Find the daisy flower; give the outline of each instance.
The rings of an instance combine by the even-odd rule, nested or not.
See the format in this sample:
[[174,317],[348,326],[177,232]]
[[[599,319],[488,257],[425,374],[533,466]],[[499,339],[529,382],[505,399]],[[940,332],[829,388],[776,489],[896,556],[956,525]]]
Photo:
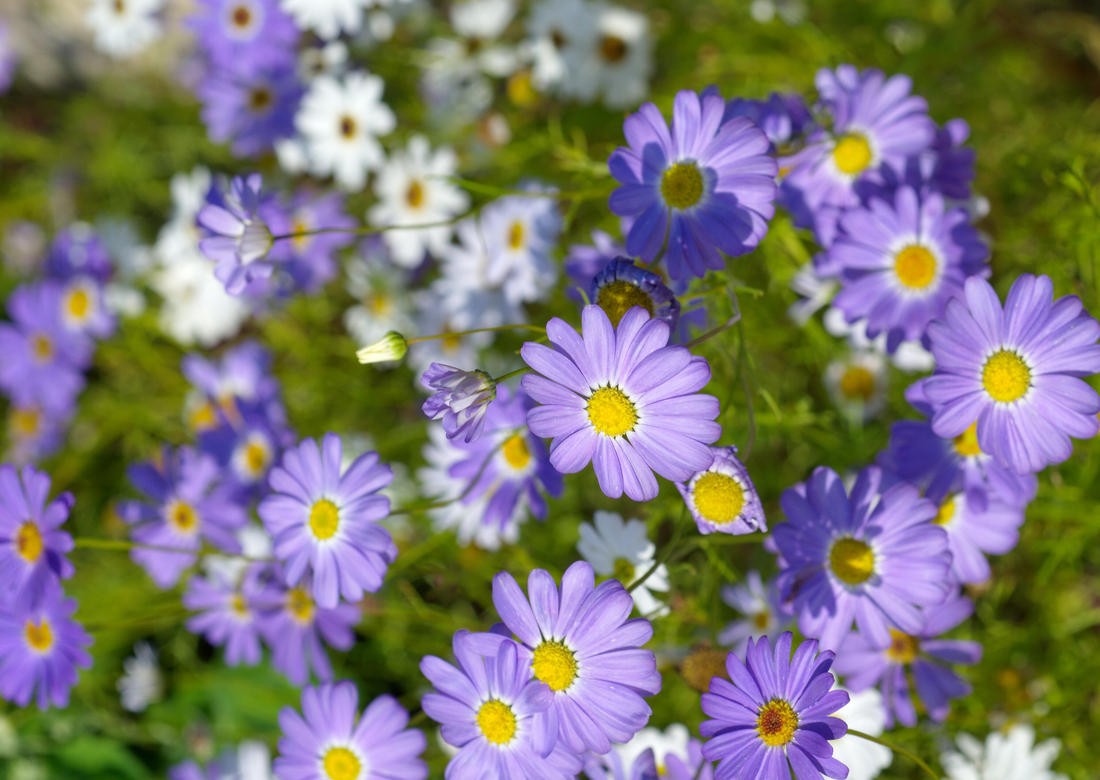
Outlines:
[[565,73],[560,93],[586,103],[600,99],[608,109],[625,109],[635,106],[648,94],[648,84],[653,68],[653,43],[647,18],[641,14],[622,7],[599,3],[593,7],[595,19],[592,25],[593,34],[579,40],[568,51],[570,66]]
[[936,505],[920,496],[915,486],[901,483],[882,491],[883,472],[873,465],[860,471],[849,496],[838,474],[827,467],[818,467],[807,482],[783,492],[780,503],[788,521],[773,528],[772,537],[779,554],[779,587],[785,601],[790,600],[802,634],[820,639],[823,647],[837,648],[856,621],[865,639],[875,647],[889,647],[892,629],[915,635],[924,630],[925,621],[919,607],[941,605],[949,595],[951,562],[946,532],[931,521],[936,517]]
[[314,439],[308,438],[285,452],[280,465],[272,470],[268,480],[273,492],[260,502],[258,514],[275,540],[274,556],[285,566],[288,584],[298,584],[309,570],[313,574],[312,595],[318,605],[326,609],[335,609],[341,596],[351,602],[359,601],[366,592],[375,592],[381,587],[387,566],[396,559],[397,550],[388,531],[376,522],[389,515],[390,500],[376,493],[393,479],[390,467],[380,463],[377,452],[364,453],[345,470],[341,469],[342,441],[337,434],[327,432],[320,448]]
[[578,301],[582,298],[577,291],[583,291],[586,295],[590,291],[595,277],[611,263],[621,257],[626,257],[626,248],[606,232],[594,228],[591,233],[592,244],[571,244],[563,262],[564,271],[569,278],[570,286],[566,291],[567,296]]
[[[890,748],[847,733],[838,739],[830,741],[833,751],[833,758],[849,768],[848,780],[873,780],[892,763],[893,753]],[[869,688],[857,693],[849,692],[849,703],[834,713],[834,717],[845,722],[849,728],[876,737],[881,736],[885,729],[885,714],[882,695],[876,688]]]
[[295,132],[294,120],[304,89],[293,67],[287,63],[278,68],[258,71],[246,77],[224,69],[211,69],[196,89],[197,96],[202,102],[201,118],[207,129],[210,140],[216,143],[232,142],[232,153],[238,157],[256,157],[272,149],[277,141],[291,137]]
[[[466,218],[457,223],[455,231],[457,242],[448,245],[439,257],[441,276],[431,284],[432,294],[442,302],[442,308],[448,312],[459,330],[499,326],[504,324],[526,322],[526,316],[520,302],[511,300],[501,285],[509,281],[509,276],[490,282],[490,260],[486,238],[478,218]],[[517,290],[513,282],[513,293]]]
[[[376,177],[373,188],[379,202],[370,208],[368,216],[371,225],[382,227],[428,225],[447,222],[469,209],[469,198],[465,192],[446,180],[457,172],[457,157],[451,147],[440,147],[433,152],[425,136],[417,134],[410,138],[405,150],[392,153]],[[389,249],[392,260],[403,267],[414,268],[422,264],[426,252],[438,257],[446,253],[454,228],[448,224],[418,229],[402,229],[385,231],[382,236]]]
[[120,694],[121,705],[126,711],[138,713],[144,712],[149,705],[161,699],[164,692],[164,679],[158,664],[157,654],[147,642],[143,641],[134,645],[134,654],[123,662],[124,674],[117,682],[116,686]]
[[495,200],[482,209],[479,228],[484,239],[488,262],[486,274],[488,285],[501,288],[508,303],[515,306],[521,303],[544,300],[552,290],[557,280],[558,268],[551,255],[556,245],[562,229],[562,221],[555,199],[510,195]]
[[626,744],[616,745],[613,752],[621,756],[624,766],[637,765],[637,761],[647,752],[652,752],[656,776],[670,780],[714,780],[714,769],[710,762],[704,761],[702,753],[703,743],[691,737],[687,727],[675,722],[663,731],[650,727],[641,730]]
[[532,6],[526,24],[529,39],[524,43],[532,61],[531,79],[535,88],[540,91],[555,89],[570,78],[570,70],[577,67],[578,59],[593,48],[596,33],[596,15],[587,0],[542,0]]
[[451,439],[461,436],[466,444],[479,439],[484,428],[486,414],[490,404],[496,398],[496,385],[491,376],[480,370],[468,371],[433,363],[421,377],[421,383],[435,393],[422,405],[423,413],[433,420],[442,420],[443,428]]
[[874,419],[885,407],[889,376],[885,357],[874,351],[852,351],[842,358],[829,362],[823,376],[823,383],[833,402],[848,420],[858,423]]
[[765,585],[758,571],[750,569],[743,584],[723,586],[720,592],[722,600],[728,605],[744,615],[743,619],[731,622],[718,634],[717,641],[724,646],[731,647],[736,656],[744,658],[749,639],[763,637],[775,642],[781,633],[791,625],[793,617],[782,604],[776,580],[772,579]]
[[198,0],[198,10],[188,21],[190,28],[196,33],[199,44],[214,68],[227,70],[247,77],[257,72],[294,64],[294,53],[299,37],[299,32],[292,19],[279,8],[279,0]]
[[652,262],[663,250],[670,278],[679,280],[685,273],[702,278],[708,270],[722,270],[725,264],[720,253],[736,257],[753,250],[766,233],[768,221],[774,216],[776,161],[768,155],[769,140],[749,119],[739,118],[722,124],[725,102],[716,94],[701,96],[685,89],[676,95],[671,129],[655,105],[649,102],[624,122],[624,133],[630,146],[617,149],[607,161],[612,176],[622,185],[612,193],[608,206],[616,215],[636,218],[626,237],[627,254]]
[[1067,780],[1066,775],[1051,771],[1051,765],[1058,756],[1062,744],[1055,738],[1036,744],[1035,729],[1027,723],[1015,723],[1003,731],[994,731],[989,734],[984,745],[972,736],[965,733],[959,734],[956,739],[959,751],[949,750],[941,755],[941,763],[949,780]]
[[416,330],[414,318],[413,305],[407,290],[406,273],[393,267],[387,260],[365,244],[361,254],[352,258],[345,266],[347,292],[359,302],[344,312],[343,321],[348,332],[360,346],[367,346],[376,342],[389,332],[410,333]]
[[[285,221],[279,229],[280,234],[291,235],[289,239],[277,242],[269,255],[279,262],[293,281],[295,288],[310,294],[318,293],[329,282],[337,276],[338,264],[334,254],[354,241],[353,231],[357,224],[344,210],[344,196],[337,192],[320,193],[310,189],[303,189],[296,193],[284,206]],[[331,231],[309,235],[314,231]]]
[[396,117],[387,105],[381,102],[384,84],[381,78],[363,71],[347,73],[341,80],[326,75],[315,78],[301,103],[295,122],[306,143],[311,172],[322,177],[332,174],[337,184],[344,189],[353,192],[363,190],[368,173],[379,169],[384,161],[384,152],[376,137],[391,133],[396,128]]
[[353,36],[361,31],[365,10],[375,5],[386,4],[377,0],[280,0],[281,8],[291,15],[302,30],[315,32],[320,39],[327,41],[337,38],[342,32]]
[[62,444],[68,424],[75,410],[75,401],[71,401],[67,408],[46,410],[40,403],[34,402],[26,404],[11,403],[9,407],[6,424],[9,448],[3,458],[17,466],[36,462],[48,457],[58,450]]
[[[653,567],[656,547],[649,539],[646,526],[642,521],[633,519],[624,523],[622,516],[613,512],[595,511],[593,524],[582,522],[579,527],[578,551],[598,575],[613,578],[627,585],[642,577]],[[646,580],[630,592],[640,616],[659,617],[669,614],[668,607],[652,595],[651,591],[669,591],[668,568],[661,563]]]
[[634,306],[640,306],[653,316],[667,323],[671,329],[675,330],[679,317],[681,307],[672,290],[667,287],[659,274],[646,270],[625,257],[617,257],[597,273],[592,282],[590,296],[592,302],[604,309],[613,326],[617,326],[627,311]]
[[949,547],[952,557],[952,576],[960,584],[982,583],[990,580],[991,570],[986,554],[1004,555],[1014,549],[1019,540],[1019,529],[1025,519],[1026,504],[1008,502],[998,495],[991,495],[981,509],[971,506],[966,493],[949,494],[941,496],[926,493],[927,498],[939,502],[939,511],[933,522],[947,531]]
[[51,483],[50,476],[28,465],[19,472],[11,465],[3,464],[0,468],[0,582],[5,592],[0,592],[0,604],[13,604],[20,601],[37,601],[50,582],[70,578],[74,572],[73,564],[64,556],[75,547],[71,535],[59,528],[67,519],[74,502],[73,494],[66,491],[47,503]]
[[188,353],[181,361],[181,372],[191,385],[203,395],[208,403],[225,410],[230,410],[241,401],[262,406],[274,420],[285,421],[285,414],[280,397],[281,391],[279,382],[271,373],[272,356],[268,350],[255,341],[247,340],[227,349],[221,356],[220,361],[215,362],[198,353]]
[[264,403],[258,401],[246,402],[239,398],[216,409],[213,426],[198,429],[198,442],[201,450],[213,456],[221,469],[226,489],[244,502],[266,491],[265,479],[284,448],[293,443],[296,434],[285,424],[285,413],[278,399]]
[[847,732],[846,724],[832,715],[849,701],[848,693],[840,690],[828,690],[834,678],[828,671],[835,656],[831,651],[818,652],[818,642],[811,640],[802,642],[791,658],[792,633],[784,632],[777,641],[774,654],[767,636],[748,644],[745,664],[733,652],[726,658],[730,681],[715,676],[711,681],[710,692],[702,695],[702,710],[712,719],[701,723],[700,734],[709,740],[702,749],[706,760],[719,761],[716,777],[758,777],[770,780],[787,780],[795,775],[802,780],[819,780],[822,776],[842,780],[848,776],[848,768],[832,756],[832,749],[826,740],[839,738]]
[[[798,94],[771,93],[767,100],[755,100],[740,98],[734,98],[727,102],[723,116],[723,122],[739,117],[747,117],[765,133],[772,145],[772,151],[783,148],[788,148],[798,141],[807,131],[814,127],[813,117],[803,97]],[[708,88],[708,93],[714,88]]]
[[274,773],[285,780],[426,780],[429,768],[420,757],[426,746],[426,738],[420,729],[407,729],[409,713],[390,695],[376,697],[360,715],[357,711],[358,693],[354,683],[342,681],[303,689],[301,715],[292,707],[283,707],[279,714],[279,724],[283,733],[278,742],[279,757],[274,761]]
[[74,275],[64,282],[60,294],[60,318],[63,325],[72,332],[86,334],[97,339],[104,339],[110,336],[115,328],[115,318],[106,305],[103,284],[90,275]]
[[232,180],[229,192],[222,194],[212,193],[220,202],[208,202],[198,213],[197,222],[212,234],[199,242],[200,250],[211,260],[215,261],[214,275],[225,284],[226,291],[233,295],[241,295],[252,282],[270,278],[274,271],[274,264],[267,257],[274,243],[269,224],[275,207],[270,198],[262,198],[262,175],[251,174],[246,177],[236,177]]
[[713,459],[709,467],[698,471],[683,483],[677,483],[677,488],[686,503],[702,534],[717,532],[735,534],[744,534],[758,531],[767,532],[767,526],[761,501],[745,466],[737,457],[737,446],[710,448]]
[[96,49],[116,59],[122,59],[139,52],[161,36],[162,31],[158,16],[164,5],[164,0],[92,0],[85,16],[87,22],[94,32]]
[[1020,474],[1041,471],[1045,466],[1063,462],[1073,453],[1070,437],[1091,438],[1097,434],[1100,397],[1082,378],[1100,372],[1100,324],[1085,312],[1078,297],[1068,295],[1053,301],[1053,284],[1049,277],[1024,274],[1013,283],[1003,308],[993,288],[984,279],[972,278],[966,281],[965,299],[955,299],[947,305],[944,319],[931,323],[928,332],[937,372],[923,382],[923,392],[935,410],[932,420],[933,430],[941,437],[960,436],[976,421],[978,446],[1000,464]]
[[242,577],[240,582],[219,576],[191,578],[181,600],[185,608],[200,613],[187,619],[185,626],[191,633],[202,636],[213,646],[225,646],[225,663],[230,666],[256,666],[262,659],[257,607],[257,598],[261,589],[258,570],[253,569]]
[[538,374],[526,374],[521,381],[523,389],[541,405],[528,413],[528,424],[535,435],[552,438],[550,461],[561,474],[577,473],[592,461],[603,493],[615,499],[625,493],[634,500],[649,501],[659,493],[653,470],[671,481],[684,481],[713,462],[713,454],[707,446],[721,435],[721,427],[713,421],[720,409],[714,396],[696,394],[710,380],[710,370],[705,358],[692,356],[685,347],[667,345],[670,330],[665,322],[651,318],[640,306],[629,310],[615,330],[602,308],[590,304],[581,315],[583,336],[562,320],[554,317],[546,327],[552,347],[530,342],[524,343],[520,355]]

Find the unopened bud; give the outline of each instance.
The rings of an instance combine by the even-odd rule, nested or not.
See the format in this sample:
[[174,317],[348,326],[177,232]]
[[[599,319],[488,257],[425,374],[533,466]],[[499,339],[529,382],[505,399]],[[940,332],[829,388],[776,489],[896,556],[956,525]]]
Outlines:
[[407,352],[407,341],[403,335],[395,331],[391,331],[376,342],[360,349],[356,353],[359,363],[364,364],[402,360]]

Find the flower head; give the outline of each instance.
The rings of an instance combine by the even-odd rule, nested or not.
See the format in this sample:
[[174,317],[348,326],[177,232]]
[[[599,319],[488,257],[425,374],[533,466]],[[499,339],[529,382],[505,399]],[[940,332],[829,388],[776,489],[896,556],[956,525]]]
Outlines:
[[461,436],[466,444],[480,439],[485,423],[486,414],[497,393],[497,385],[490,376],[481,370],[468,371],[433,363],[422,376],[421,381],[425,387],[436,391],[423,405],[423,412],[432,420],[442,420],[442,425],[450,440]]
[[886,361],[883,355],[873,350],[857,350],[830,362],[827,366],[823,376],[825,387],[834,403],[848,420],[859,423],[873,419],[884,410],[886,402],[886,394],[889,378]]
[[261,199],[262,179],[261,174],[251,174],[246,177],[235,177],[232,181],[230,191],[221,196],[222,205],[209,201],[198,214],[198,223],[213,234],[200,242],[200,248],[207,257],[217,263],[214,273],[231,295],[241,295],[252,282],[269,278],[274,271],[274,264],[266,258],[274,243],[265,213],[271,208],[270,202]]
[[752,639],[764,636],[774,642],[793,620],[793,617],[782,603],[777,583],[773,577],[766,585],[757,570],[750,570],[743,584],[723,586],[720,592],[721,598],[726,604],[740,612],[745,618],[730,623],[719,633],[717,639],[720,644],[731,647],[734,653],[743,659],[748,642]]
[[[562,229],[562,219],[554,199],[519,195],[509,195],[495,200],[481,211],[480,226],[487,256],[486,281],[490,287],[500,287],[507,302],[511,305],[546,299],[557,280],[558,266],[551,255]],[[535,191],[536,187],[530,185],[525,188]]]
[[123,662],[124,674],[117,682],[122,707],[130,712],[142,712],[164,695],[164,679],[158,664],[157,652],[144,640],[134,645],[134,654]]
[[634,306],[640,306],[653,316],[667,323],[675,331],[681,307],[672,290],[665,285],[659,274],[644,269],[625,257],[616,257],[593,277],[590,294],[591,301],[605,310],[613,326],[617,326],[627,311]]
[[[654,776],[671,780],[714,780],[714,769],[710,762],[704,760],[702,753],[703,742],[692,737],[685,725],[675,722],[663,731],[650,727],[641,730],[626,744],[615,746],[613,753],[621,756],[623,764],[637,766],[640,759],[648,752],[653,755]],[[633,777],[642,780],[636,771]]]
[[161,25],[157,17],[165,4],[164,0],[127,0],[123,3],[116,0],[93,0],[84,17],[95,34],[95,45],[97,49],[116,59],[123,59],[140,51],[162,35]]
[[705,534],[716,532],[734,534],[744,534],[758,531],[767,532],[767,526],[762,504],[746,467],[737,457],[737,446],[723,447],[710,447],[714,459],[708,468],[700,470],[683,483],[677,483],[677,487],[697,524],[700,533]]
[[802,96],[798,94],[771,93],[766,100],[753,100],[741,98],[734,98],[727,102],[723,116],[723,122],[739,117],[747,117],[765,133],[772,145],[772,150],[789,147],[814,126],[812,115]]
[[360,32],[363,23],[364,11],[376,4],[373,0],[281,0],[281,7],[294,17],[295,22],[303,31],[312,30],[323,40],[331,40],[336,38],[343,32],[353,36]]
[[591,32],[579,38],[567,49],[570,62],[561,86],[561,93],[585,103],[600,99],[608,109],[625,109],[634,107],[647,95],[654,64],[653,45],[648,18],[643,14],[620,6],[600,4],[592,9],[595,19],[589,23]]
[[255,666],[262,660],[258,622],[257,598],[262,587],[259,567],[252,567],[237,581],[215,574],[209,577],[192,577],[182,598],[185,608],[200,613],[187,619],[185,626],[191,633],[202,636],[213,646],[225,646],[225,663],[230,666],[244,665]]
[[58,232],[51,243],[45,264],[45,270],[48,277],[59,281],[66,280],[73,276],[84,275],[92,276],[102,283],[107,282],[113,271],[113,263],[104,241],[91,225],[83,222],[75,222]]
[[75,403],[71,402],[68,407],[59,409],[47,409],[40,403],[36,401],[29,403],[12,403],[9,407],[7,415],[7,435],[10,448],[5,455],[5,459],[18,466],[40,461],[57,451],[63,442],[67,427],[75,409]]
[[22,601],[35,602],[42,597],[49,583],[73,576],[74,566],[64,555],[73,549],[74,543],[70,534],[59,529],[67,518],[74,502],[73,494],[65,492],[48,502],[51,481],[49,476],[28,465],[19,472],[11,465],[3,464],[0,468],[0,585],[0,604],[12,605]]
[[668,614],[669,608],[651,594],[651,590],[668,591],[669,587],[667,567],[662,563],[650,573],[655,561],[656,545],[649,540],[646,526],[642,521],[633,519],[624,523],[622,516],[613,512],[595,511],[592,525],[583,521],[578,528],[580,539],[576,548],[599,576],[612,577],[628,585],[648,574],[648,578],[632,589],[631,594],[639,614],[646,617],[658,617]]
[[963,733],[956,738],[959,751],[950,750],[941,755],[941,763],[946,771],[948,780],[1067,780],[1065,775],[1053,772],[1050,767],[1060,752],[1061,742],[1056,739],[1049,739],[1037,744],[1034,727],[1025,723],[1014,723],[1005,730],[991,732],[983,744],[969,734]]
[[287,62],[274,69],[259,70],[246,77],[225,69],[211,69],[197,88],[197,95],[203,104],[201,115],[210,139],[217,143],[232,142],[232,153],[238,157],[256,157],[272,149],[277,141],[291,137],[295,134],[294,117],[304,91],[292,64]]
[[294,50],[299,38],[299,32],[293,21],[279,6],[279,0],[199,0],[197,12],[188,22],[197,35],[200,46],[207,56],[213,68],[226,70],[247,77],[258,71],[294,63]]
[[[303,189],[291,197],[279,214],[285,217],[285,223],[281,224],[278,232],[292,237],[276,243],[271,252],[271,258],[281,261],[295,288],[311,294],[319,292],[323,286],[336,277],[339,268],[334,253],[353,242],[354,236],[351,231],[356,225],[356,221],[344,212],[344,196],[337,192],[320,193],[310,189]],[[312,234],[313,231],[331,231]]]

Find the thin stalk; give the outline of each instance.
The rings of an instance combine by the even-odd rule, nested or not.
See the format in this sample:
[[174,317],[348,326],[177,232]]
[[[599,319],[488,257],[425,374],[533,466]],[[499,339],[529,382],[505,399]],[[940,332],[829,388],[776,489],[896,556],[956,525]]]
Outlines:
[[494,379],[493,381],[498,384],[506,380],[533,370],[529,367],[525,366],[524,367],[508,373]]
[[418,337],[405,340],[408,345],[435,339],[461,336],[485,332],[489,332],[519,329],[525,329],[535,331],[541,333],[545,333],[545,327],[526,324],[511,324],[506,325],[455,332],[449,332],[427,336]]
[[416,230],[450,226],[456,223],[461,217],[450,220],[427,223],[373,227],[337,228],[321,228],[285,234],[271,236],[271,241],[287,240],[311,236],[336,233],[358,235],[369,235],[398,230]]
[[[74,548],[80,548],[113,551],[129,551],[135,549],[196,556],[205,554],[208,550],[198,549],[191,550],[183,548],[142,544],[126,540],[104,539],[81,537],[74,537]],[[266,562],[271,562],[274,558],[239,555],[218,551],[217,554],[240,558],[251,561]]]
[[688,342],[685,346],[690,349],[730,329],[740,321],[740,312],[736,313],[722,325],[717,327],[695,339]]
[[887,741],[850,728],[846,731],[850,735],[855,736],[886,747],[893,751],[909,758],[917,764],[934,780],[940,780],[940,778],[924,761],[914,754],[903,748],[897,745]]
[[626,589],[627,592],[631,592],[641,585],[662,565],[668,560],[675,548],[682,534],[686,512],[686,504],[681,513],[675,534],[663,551],[660,557],[654,561],[653,565],[639,578],[632,582]]

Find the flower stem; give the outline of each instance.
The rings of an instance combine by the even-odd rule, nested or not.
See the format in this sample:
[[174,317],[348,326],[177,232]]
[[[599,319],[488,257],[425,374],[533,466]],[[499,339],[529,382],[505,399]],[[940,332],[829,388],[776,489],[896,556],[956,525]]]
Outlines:
[[409,339],[405,340],[408,345],[435,339],[462,336],[478,333],[518,329],[525,329],[534,331],[545,334],[545,327],[526,324],[511,324],[499,326],[455,332],[448,332]]
[[741,315],[738,309],[732,317],[723,324],[711,330],[699,337],[688,342],[684,346],[690,349],[728,330],[740,321]]
[[506,380],[533,370],[529,367],[524,365],[524,367],[508,373],[492,380],[498,384]]
[[[127,540],[104,539],[81,537],[74,537],[74,548],[80,548],[113,551],[147,550],[185,555],[199,556],[211,550],[199,549],[190,549],[174,547],[142,544]],[[242,558],[250,561],[271,562],[273,558],[245,556],[217,551],[217,553],[231,557]]]
[[916,763],[934,780],[940,780],[940,778],[924,761],[914,754],[895,744],[856,730],[849,728],[846,733],[878,744],[888,748],[896,753],[906,756]]
[[640,586],[662,565],[667,561],[676,547],[682,534],[686,512],[686,504],[681,513],[674,536],[662,552],[661,556],[655,560],[653,564],[641,577],[630,583],[626,590],[628,593]]
[[416,230],[452,226],[460,217],[451,220],[428,223],[393,225],[377,227],[364,227],[344,228],[338,227],[299,231],[294,233],[270,236],[272,241],[286,240],[311,236],[335,233],[357,235],[372,235],[397,230]]

